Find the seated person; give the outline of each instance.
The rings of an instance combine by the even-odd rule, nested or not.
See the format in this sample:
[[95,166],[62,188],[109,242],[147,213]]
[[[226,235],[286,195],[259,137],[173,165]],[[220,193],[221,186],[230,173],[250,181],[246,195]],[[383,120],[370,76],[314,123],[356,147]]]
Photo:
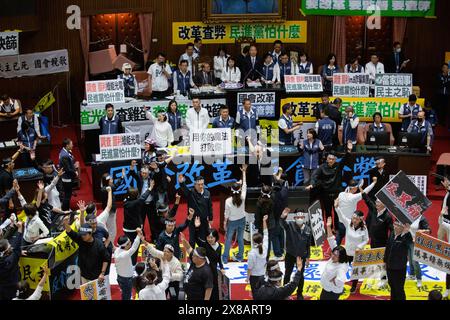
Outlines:
[[425,119],[425,112],[421,110],[418,114],[417,119],[412,121],[407,130],[408,133],[420,133],[421,137],[421,143],[424,147],[425,148],[426,146],[427,151],[431,152],[432,148],[431,148],[433,140],[433,132],[432,125],[426,120]]
[[23,151],[22,152],[23,162],[27,167],[31,167],[35,158],[35,153],[38,140],[37,134],[34,129],[29,122],[23,121],[21,125],[21,129],[18,133],[18,142],[21,147]]
[[236,65],[236,59],[232,57],[229,57],[227,61],[227,65],[226,65],[225,69],[222,70],[221,77],[221,81],[225,83],[239,83],[241,80],[241,73],[240,69]]
[[179,91],[181,95],[186,96],[188,95],[190,89],[198,87],[194,84],[191,71],[189,70],[188,69],[188,61],[186,60],[181,60],[179,64],[179,69],[175,71],[173,78],[174,90],[176,94],[178,90]]
[[243,59],[243,66],[241,70],[242,74],[242,82],[248,83],[254,81],[259,82],[261,75],[261,62],[257,56],[258,51],[255,45],[251,45],[249,49],[248,55]]
[[214,74],[211,69],[211,66],[209,62],[204,62],[202,68],[202,70],[197,73],[194,79],[194,83],[199,87],[206,86],[215,86],[215,78]]
[[353,58],[350,62],[349,64],[345,65],[344,72],[347,73],[365,73],[365,70],[363,66],[359,64],[359,59],[357,58]]
[[391,141],[395,140],[393,138],[391,129],[386,126],[387,125],[382,122],[382,115],[380,112],[376,112],[373,116],[373,123],[367,123],[364,129],[364,141],[367,141],[367,133],[370,132],[388,132],[390,136],[390,141]]
[[30,127],[34,128],[36,134],[39,139],[45,139],[46,137],[41,135],[39,121],[38,116],[34,113],[32,108],[29,107],[25,109],[25,113],[19,117],[18,121],[17,132],[18,132],[23,129],[22,128],[22,123],[24,122],[28,122],[30,126]]
[[215,128],[229,128],[233,129],[235,125],[234,117],[233,119],[229,114],[229,108],[224,105],[220,107],[220,115],[213,120],[212,127]]
[[19,115],[20,111],[20,104],[18,100],[10,98],[7,94],[4,94],[0,99],[0,117],[7,118],[11,118],[16,116]]
[[264,60],[262,67],[262,74],[260,78],[263,83],[267,83],[267,84],[279,82],[280,80],[280,69],[278,64],[273,61],[273,56],[269,53],[267,53],[264,57],[263,62]]

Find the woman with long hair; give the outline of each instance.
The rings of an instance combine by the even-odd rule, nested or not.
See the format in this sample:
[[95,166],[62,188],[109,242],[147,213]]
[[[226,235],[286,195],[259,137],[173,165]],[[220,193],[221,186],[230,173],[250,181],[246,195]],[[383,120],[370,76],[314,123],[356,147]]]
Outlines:
[[253,246],[249,253],[248,258],[247,281],[250,285],[252,293],[252,296],[254,296],[257,289],[258,289],[265,279],[267,261],[268,239],[268,235],[267,222],[269,217],[266,215],[262,218],[263,230],[263,234],[257,233],[253,235]]
[[335,54],[331,53],[327,58],[326,63],[323,67],[322,71],[322,75],[324,87],[324,92],[330,94],[332,94],[333,88],[333,75],[340,72],[339,68],[337,64],[337,59]]

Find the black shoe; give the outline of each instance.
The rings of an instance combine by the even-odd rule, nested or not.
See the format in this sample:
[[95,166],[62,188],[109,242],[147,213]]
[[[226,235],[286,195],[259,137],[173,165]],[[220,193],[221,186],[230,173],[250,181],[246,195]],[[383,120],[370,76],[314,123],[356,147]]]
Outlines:
[[352,285],[350,292],[352,294],[354,294],[355,293],[357,289],[357,285]]
[[304,299],[303,295],[297,295],[297,300],[304,300]]

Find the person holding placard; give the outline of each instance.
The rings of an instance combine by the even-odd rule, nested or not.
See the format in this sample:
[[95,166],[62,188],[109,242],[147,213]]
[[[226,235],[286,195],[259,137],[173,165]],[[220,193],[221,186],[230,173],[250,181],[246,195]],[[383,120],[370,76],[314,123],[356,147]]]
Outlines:
[[279,61],[278,59],[278,64],[280,72],[280,80],[283,85],[284,83],[284,79],[285,75],[294,75],[298,74],[298,66],[293,62],[289,59],[289,55],[285,52],[284,51],[281,55]]
[[421,233],[431,234],[431,229],[428,221],[424,215],[422,215],[411,224],[410,231],[413,241],[409,245],[408,252],[409,270],[409,274],[408,278],[412,280],[416,280],[417,288],[422,288],[422,273],[420,265],[414,258],[414,244],[416,235],[418,232]]
[[398,117],[402,120],[402,126],[401,131],[406,132],[409,126],[413,120],[417,119],[418,115],[419,112],[422,111],[422,107],[416,103],[417,101],[417,96],[413,94],[409,96],[408,102],[401,106],[398,113]]

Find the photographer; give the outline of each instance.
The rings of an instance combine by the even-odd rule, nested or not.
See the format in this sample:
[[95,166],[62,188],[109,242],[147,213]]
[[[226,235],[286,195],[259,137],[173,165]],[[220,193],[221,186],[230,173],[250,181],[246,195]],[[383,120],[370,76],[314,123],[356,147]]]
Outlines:
[[151,65],[148,71],[148,73],[152,82],[152,92],[151,99],[163,99],[170,94],[169,85],[169,80],[172,76],[172,71],[170,67],[166,62],[166,55],[163,53],[159,53],[156,58],[156,62]]

